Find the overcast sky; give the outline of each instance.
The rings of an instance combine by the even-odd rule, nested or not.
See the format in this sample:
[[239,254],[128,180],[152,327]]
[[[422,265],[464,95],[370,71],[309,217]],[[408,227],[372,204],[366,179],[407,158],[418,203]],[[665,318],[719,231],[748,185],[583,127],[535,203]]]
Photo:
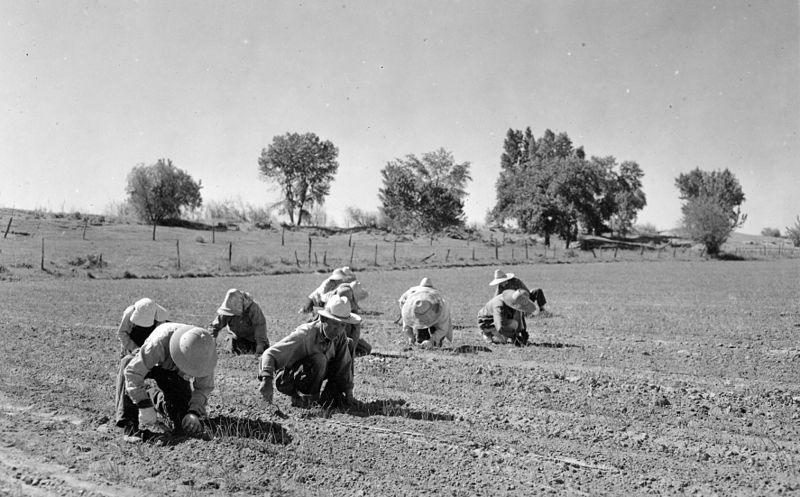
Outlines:
[[674,181],[680,172],[729,169],[738,177],[747,198],[742,210],[750,215],[741,232],[758,233],[763,228],[793,225],[800,210],[800,42],[797,0],[758,1],[646,0],[624,1],[251,1],[0,1],[0,143],[0,206],[103,213],[111,203],[124,201],[126,176],[134,166],[166,157],[202,183],[205,202],[229,200],[261,206],[278,201],[279,190],[260,179],[256,159],[276,134],[312,132],[338,146],[340,167],[325,207],[330,218],[343,224],[347,205],[377,211],[382,168],[393,159],[445,147],[458,162],[470,161],[472,178],[465,209],[469,222],[483,222],[493,202],[506,130],[530,127],[537,139],[548,129],[566,133],[589,154],[639,162],[648,203],[638,220],[668,230],[680,221],[680,203]]

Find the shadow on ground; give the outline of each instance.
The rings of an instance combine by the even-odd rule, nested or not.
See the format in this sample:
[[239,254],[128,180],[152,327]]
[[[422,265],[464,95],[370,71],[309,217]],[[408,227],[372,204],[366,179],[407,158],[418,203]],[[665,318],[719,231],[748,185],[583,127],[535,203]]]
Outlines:
[[582,345],[569,344],[557,342],[529,342],[526,346],[549,348],[583,348]]
[[448,414],[435,413],[430,411],[413,409],[406,407],[406,401],[402,399],[395,399],[379,400],[381,399],[368,402],[363,402],[358,409],[351,409],[347,411],[351,415],[360,417],[381,416],[393,416],[425,421],[453,421],[455,416]]
[[206,419],[206,424],[207,432],[213,437],[218,437],[222,438],[226,437],[249,438],[285,445],[292,441],[292,437],[282,425],[274,422],[245,418],[222,415]]

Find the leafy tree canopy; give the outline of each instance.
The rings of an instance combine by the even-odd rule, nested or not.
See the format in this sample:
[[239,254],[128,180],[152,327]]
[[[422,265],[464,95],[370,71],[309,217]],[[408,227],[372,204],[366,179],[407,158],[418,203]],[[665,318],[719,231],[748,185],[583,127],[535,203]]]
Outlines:
[[156,225],[163,220],[180,218],[182,209],[196,209],[202,205],[202,198],[200,192],[202,187],[200,181],[195,182],[189,174],[182,170],[175,167],[170,159],[159,159],[155,164],[148,166],[140,164],[133,168],[128,175],[126,191],[130,202],[136,212],[142,220],[153,224],[153,240],[155,240]]
[[687,173],[682,173],[676,179],[675,183],[680,193],[680,198],[688,201],[700,198],[705,198],[715,201],[728,215],[733,229],[742,225],[746,219],[746,214],[742,214],[740,207],[745,200],[745,196],[737,178],[727,169],[720,171],[703,171],[697,168]]
[[470,162],[456,163],[452,154],[443,148],[435,151],[423,154],[421,158],[411,155],[390,162],[382,169],[383,187],[379,191],[379,198],[382,204],[381,210],[389,225],[394,229],[420,229],[429,233],[436,233],[450,226],[464,225],[463,208],[467,182],[471,180],[469,172]]
[[274,181],[281,187],[283,198],[280,203],[281,212],[288,214],[291,224],[300,225],[303,219],[309,219],[313,206],[322,204],[330,191],[330,185],[338,169],[338,150],[331,141],[322,141],[315,133],[288,133],[282,136],[275,136],[272,143],[266,149],[262,149],[258,162],[259,171],[265,179]]

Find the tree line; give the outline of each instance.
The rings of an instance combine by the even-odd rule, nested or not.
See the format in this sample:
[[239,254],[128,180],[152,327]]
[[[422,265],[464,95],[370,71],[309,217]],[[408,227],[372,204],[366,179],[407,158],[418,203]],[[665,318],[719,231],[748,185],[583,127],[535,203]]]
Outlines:
[[[647,202],[642,183],[644,172],[637,162],[628,160],[619,163],[614,156],[588,157],[582,146],[576,147],[566,132],[556,133],[548,129],[537,139],[529,127],[523,130],[508,129],[500,157],[500,172],[494,187],[496,203],[487,215],[487,222],[497,225],[511,225],[525,233],[541,235],[548,246],[552,236],[559,236],[568,246],[583,234],[624,236],[630,233],[638,215]],[[356,206],[347,208],[347,215],[358,224],[383,226],[395,232],[421,231],[431,235],[466,225],[464,210],[470,176],[470,162],[456,162],[452,153],[441,148],[420,156],[410,155],[387,162],[381,171],[382,185],[378,193],[380,204],[379,213],[368,213]],[[260,177],[281,187],[281,200],[271,207],[288,216],[291,225],[308,223],[314,208],[323,205],[339,167],[337,146],[313,133],[287,133],[276,137],[258,156],[257,166]],[[684,203],[682,224],[691,237],[706,246],[709,254],[716,254],[731,232],[747,220],[740,207],[746,198],[735,176],[728,170],[707,172],[697,169],[676,177],[675,184]],[[141,219],[153,225],[153,240],[157,224],[202,206],[201,184],[184,171],[175,167],[170,159],[160,159],[153,165],[138,164],[128,175],[126,192],[130,203]]]

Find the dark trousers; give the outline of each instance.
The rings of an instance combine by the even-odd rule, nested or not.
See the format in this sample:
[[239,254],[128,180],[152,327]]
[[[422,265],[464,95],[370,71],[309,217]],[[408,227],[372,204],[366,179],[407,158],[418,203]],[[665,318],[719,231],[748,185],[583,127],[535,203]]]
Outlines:
[[[157,385],[148,387],[148,394],[156,410],[172,423],[172,429],[180,429],[182,420],[187,412],[192,394],[190,382],[182,378],[177,372],[165,370],[157,366],[147,374],[146,378],[154,380]],[[121,359],[116,382],[116,425],[122,427],[129,425],[138,426],[138,409],[128,395],[125,388],[125,369],[134,356],[130,354]]]
[[225,351],[238,355],[243,354],[255,354],[257,343],[248,340],[239,338],[233,333],[229,331],[227,335],[224,338],[224,345],[223,347]]
[[[275,377],[275,386],[278,391],[286,395],[300,397],[312,401],[335,402],[343,400],[345,393],[335,386],[332,381],[327,381],[323,393],[320,392],[323,383],[328,377],[328,361],[325,355],[319,353],[313,354],[278,372]],[[351,348],[353,344],[348,344]]]
[[538,288],[531,291],[530,295],[530,299],[537,304],[540,309],[547,303],[547,301],[542,290]]

